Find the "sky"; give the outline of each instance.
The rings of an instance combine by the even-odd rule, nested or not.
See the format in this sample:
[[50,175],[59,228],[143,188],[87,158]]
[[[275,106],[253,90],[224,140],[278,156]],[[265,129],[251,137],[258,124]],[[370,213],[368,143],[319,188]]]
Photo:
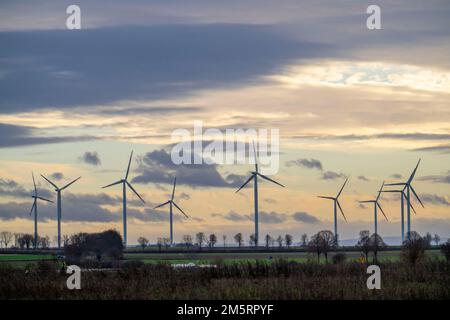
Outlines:
[[[369,30],[366,25],[368,1],[313,1],[285,0],[212,1],[208,0],[138,1],[76,1],[81,9],[81,30],[68,30],[66,9],[72,1],[1,1],[0,9],[0,231],[33,233],[33,220],[30,216],[32,187],[31,171],[35,174],[40,195],[55,200],[55,192],[40,175],[45,175],[60,186],[78,177],[83,177],[63,192],[62,234],[102,231],[113,227],[121,232],[121,187],[100,188],[124,177],[131,150],[134,152],[129,179],[146,202],[145,206],[130,190],[128,194],[128,243],[135,244],[138,237],[143,236],[153,242],[169,234],[167,207],[154,210],[154,206],[167,200],[171,192],[173,178],[177,176],[176,201],[191,218],[175,213],[175,240],[180,241],[183,235],[201,232],[225,235],[230,244],[235,233],[242,232],[246,240],[253,231],[253,193],[251,185],[235,193],[254,168],[251,164],[209,164],[175,165],[170,158],[173,130],[184,129],[193,132],[194,121],[202,121],[204,128],[229,129],[279,129],[279,171],[270,177],[284,184],[285,188],[263,181],[259,184],[260,234],[276,236],[290,233],[298,243],[301,233],[312,234],[320,230],[333,228],[333,202],[320,199],[316,195],[335,196],[348,176],[349,180],[340,198],[347,220],[338,219],[340,239],[356,239],[360,230],[373,230],[373,209],[357,201],[375,199],[382,182],[403,182],[421,159],[413,185],[426,207],[413,200],[418,214],[412,216],[412,229],[422,234],[429,232],[447,239],[450,228],[450,4],[446,1],[376,1],[381,9],[381,30]],[[389,220],[379,217],[379,233],[386,238],[400,236],[400,204],[398,195],[382,194],[381,204]],[[56,234],[56,206],[39,202],[39,233],[53,238]]]

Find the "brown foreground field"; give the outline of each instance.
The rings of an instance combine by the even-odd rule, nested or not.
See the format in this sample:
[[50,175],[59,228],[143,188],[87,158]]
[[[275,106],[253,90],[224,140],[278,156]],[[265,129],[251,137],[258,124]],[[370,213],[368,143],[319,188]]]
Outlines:
[[347,262],[336,264],[299,263],[294,261],[276,260],[271,263],[265,261],[219,264],[213,268],[174,268],[167,264],[155,264],[129,263],[116,270],[92,271],[83,271],[81,278],[81,290],[68,290],[66,286],[67,275],[56,271],[53,261],[39,262],[34,268],[26,272],[22,269],[0,264],[0,299],[450,299],[450,264],[440,259],[428,259],[413,265],[402,262],[384,262],[379,264],[381,269],[381,290],[368,290],[366,286],[368,275],[366,271],[367,266],[357,262]]

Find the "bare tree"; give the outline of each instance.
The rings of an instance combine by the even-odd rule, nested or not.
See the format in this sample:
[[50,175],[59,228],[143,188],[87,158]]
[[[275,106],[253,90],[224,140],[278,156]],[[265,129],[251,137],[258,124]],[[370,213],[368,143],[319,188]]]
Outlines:
[[147,238],[143,237],[139,237],[137,240],[137,241],[142,248],[143,251],[147,245],[148,245],[149,241]]
[[62,236],[63,244],[64,248],[65,247],[69,244],[69,239],[70,239],[68,235],[66,234]]
[[427,234],[423,237],[423,241],[424,240],[427,247],[427,248],[431,247],[431,242],[433,241],[433,237],[428,231]]
[[255,234],[251,234],[249,237],[249,245],[252,246],[256,246],[257,242],[256,243],[256,238]]
[[308,250],[317,254],[317,263],[320,263],[321,248],[321,237],[319,233],[317,233],[312,236],[308,244]]
[[157,244],[159,252],[161,252],[162,247],[164,242],[164,239],[160,237],[157,239]]
[[327,262],[328,262],[327,257],[328,259],[328,252],[334,248],[335,248],[336,244],[336,239],[334,235],[331,231],[327,230],[323,230],[319,232],[319,236],[321,243],[321,250],[325,257],[326,261]]
[[209,243],[210,247],[214,247],[217,242],[217,236],[214,234],[210,234],[209,239]]
[[202,245],[205,241],[205,234],[202,232],[200,232],[196,234],[196,240],[198,244],[200,249],[202,248]]
[[242,246],[243,238],[242,233],[237,233],[234,237],[235,242],[237,243],[240,248]]
[[227,235],[224,234],[222,237],[223,241],[223,246],[226,247],[226,243]]
[[433,238],[433,242],[434,241],[436,246],[438,246],[440,242],[441,239],[439,235],[437,234],[435,234]]
[[40,244],[41,248],[45,248],[43,249],[49,248],[50,244],[50,237],[48,236],[44,236],[42,237],[38,237],[38,243]]
[[191,235],[184,235],[183,237],[183,241],[187,248],[189,248],[193,243],[193,239]]
[[4,231],[0,233],[0,237],[2,241],[5,246],[5,248],[7,248],[9,243],[10,243],[13,237],[13,234],[11,232],[7,231]]
[[279,248],[282,248],[283,244],[283,239],[281,235],[279,235],[276,240],[276,241],[278,244]]
[[308,242],[308,235],[305,233],[304,232],[301,236],[301,240],[302,246],[306,246]]
[[427,240],[423,238],[415,231],[408,232],[405,242],[404,240],[402,251],[402,255],[403,259],[413,264],[420,260],[424,258],[425,254],[425,249],[428,247]]
[[364,230],[359,232],[359,239],[357,244],[357,248],[364,254],[366,262],[367,260],[368,262],[369,254],[371,249],[370,238],[370,233],[368,230]]
[[293,239],[292,235],[288,234],[286,234],[285,237],[285,243],[288,248],[292,245]]
[[268,234],[266,234],[265,238],[266,248],[269,248],[269,244],[271,243],[272,237]]

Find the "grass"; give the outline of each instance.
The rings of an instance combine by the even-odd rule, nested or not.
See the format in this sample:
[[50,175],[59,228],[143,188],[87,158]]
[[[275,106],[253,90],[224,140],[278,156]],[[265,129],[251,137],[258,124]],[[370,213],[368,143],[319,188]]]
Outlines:
[[279,258],[270,263],[258,260],[253,263],[232,263],[220,264],[215,268],[174,269],[167,265],[157,264],[138,265],[125,267],[114,272],[99,271],[95,272],[83,272],[81,282],[82,290],[68,290],[66,286],[67,274],[55,272],[54,262],[37,263],[36,268],[27,273],[0,263],[0,299],[221,299],[383,299],[450,299],[450,263],[432,258],[413,265],[401,262],[388,262],[379,264],[382,271],[382,290],[368,290],[366,286],[366,265],[355,262],[348,262],[340,264],[292,263]]
[[31,254],[0,254],[0,262],[19,261],[32,261],[47,260],[51,260],[55,258],[51,255]]

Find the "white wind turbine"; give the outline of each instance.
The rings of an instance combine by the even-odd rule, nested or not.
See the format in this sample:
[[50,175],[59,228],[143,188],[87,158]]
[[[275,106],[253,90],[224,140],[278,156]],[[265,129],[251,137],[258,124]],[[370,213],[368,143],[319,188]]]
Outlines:
[[168,204],[169,204],[170,222],[170,243],[172,247],[173,245],[173,209],[172,207],[173,205],[188,218],[187,214],[174,202],[174,198],[176,183],[176,177],[174,178],[173,191],[170,200],[167,201],[153,208],[156,209],[162,207]]
[[378,219],[377,217],[378,213],[377,208],[379,208],[387,221],[388,221],[388,219],[381,206],[378,202],[382,191],[385,184],[383,180],[383,183],[379,191],[376,199],[374,200],[359,201],[359,203],[373,203],[374,205],[374,233],[378,235]]
[[410,194],[412,190],[412,192],[423,208],[425,207],[414,189],[412,185],[413,180],[421,160],[422,159],[419,159],[417,164],[406,183],[395,183],[385,184],[388,186],[404,186],[403,191],[405,192],[406,190],[407,212],[407,232],[408,238],[409,238],[411,230],[411,226],[410,213],[412,207],[411,202],[411,196]]
[[258,198],[258,176],[266,180],[276,184],[282,187],[286,187],[285,186],[279,183],[260,173],[259,174],[258,167],[258,160],[254,142],[253,143],[253,147],[255,162],[255,171],[251,172],[251,176],[248,179],[236,192],[237,193],[243,188],[252,180],[254,180],[254,209],[255,215],[254,219],[255,227],[255,246],[257,247],[258,246],[259,236],[259,225]]
[[43,175],[41,174],[42,177],[55,188],[55,190],[57,193],[57,219],[58,239],[58,248],[61,248],[61,229],[62,209],[61,192],[65,189],[67,188],[81,178],[81,176],[72,181],[61,188],[58,187],[58,186]]
[[38,224],[37,217],[38,213],[37,202],[38,199],[51,203],[53,203],[53,201],[47,199],[39,196],[38,194],[34,176],[34,174],[32,171],[32,176],[34,188],[34,193],[31,197],[33,198],[33,204],[30,211],[30,217],[34,210],[34,248],[37,248],[38,240]]
[[333,200],[334,204],[334,224],[335,242],[337,246],[338,244],[339,239],[338,235],[337,218],[337,208],[339,208],[344,219],[347,223],[347,220],[344,213],[342,208],[338,200],[338,199],[342,192],[348,180],[348,178],[347,178],[341,188],[336,197],[324,196],[318,196],[318,198]]
[[133,154],[132,150],[130,157],[126,173],[125,178],[110,184],[103,187],[101,188],[107,188],[118,184],[122,184],[123,188],[123,241],[125,248],[127,244],[127,219],[126,200],[126,187],[128,186],[138,197],[144,204],[145,202],[143,199],[137,192],[133,187],[127,180],[129,174],[131,162]]

